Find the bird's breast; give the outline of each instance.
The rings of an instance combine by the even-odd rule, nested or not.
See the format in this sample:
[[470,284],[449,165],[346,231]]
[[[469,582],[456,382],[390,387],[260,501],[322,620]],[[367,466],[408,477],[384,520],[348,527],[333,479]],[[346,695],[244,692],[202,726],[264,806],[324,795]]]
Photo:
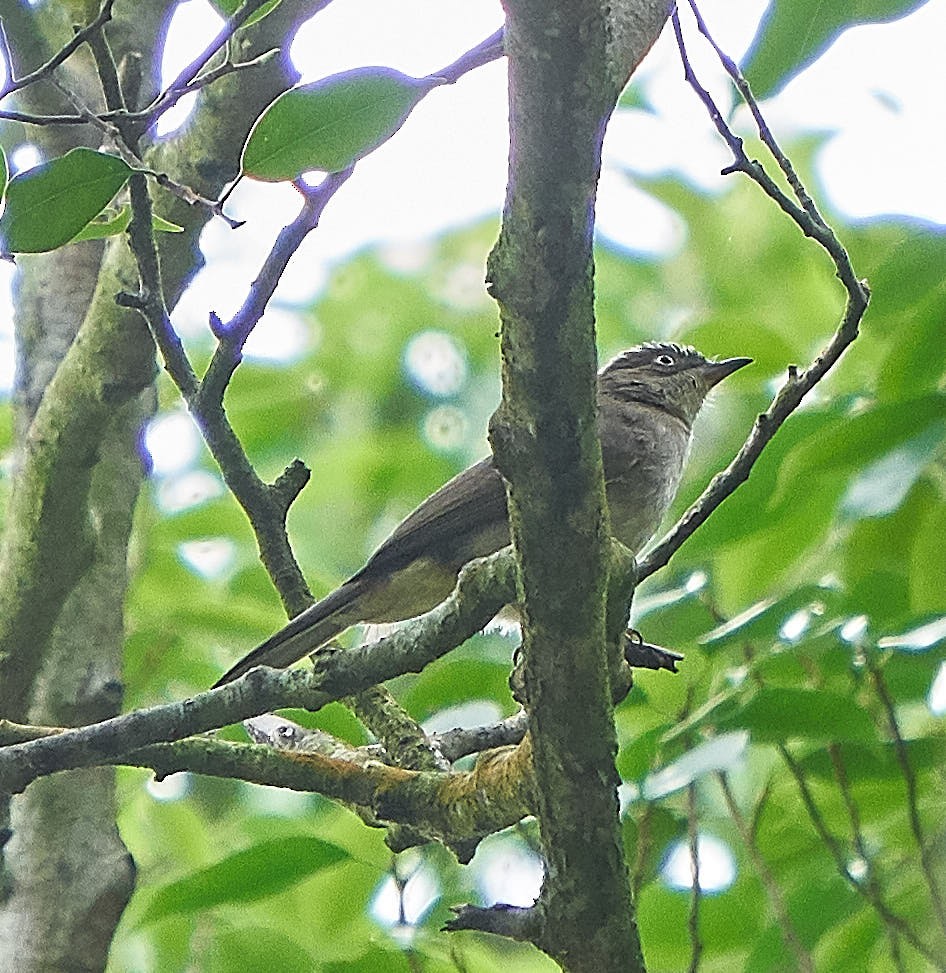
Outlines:
[[690,431],[681,420],[659,409],[637,403],[621,403],[601,415],[601,439],[608,501],[613,534],[631,549],[637,552],[654,533],[668,509],[677,491],[690,443]]

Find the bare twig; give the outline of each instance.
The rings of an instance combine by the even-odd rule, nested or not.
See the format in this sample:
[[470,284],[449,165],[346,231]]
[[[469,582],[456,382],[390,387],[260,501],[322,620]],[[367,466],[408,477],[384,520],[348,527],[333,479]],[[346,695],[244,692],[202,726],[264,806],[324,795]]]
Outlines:
[[501,28],[450,64],[428,76],[428,80],[435,81],[439,84],[452,84],[465,74],[485,64],[498,59],[504,55],[504,29]]
[[39,115],[13,110],[0,110],[0,120],[18,122],[23,124],[41,126],[70,125],[89,124],[89,119],[81,115]]
[[702,889],[700,879],[699,838],[696,783],[692,782],[686,787],[687,809],[687,833],[691,880],[690,903],[688,917],[688,926],[691,948],[689,973],[698,973],[703,947],[699,923],[702,898]]
[[215,199],[209,199],[198,193],[193,189],[174,180],[166,173],[145,169],[141,169],[144,173],[152,177],[157,184],[190,206],[199,206],[221,219],[232,229],[237,229],[244,225],[244,221],[229,217],[223,210],[223,204]]
[[761,139],[776,160],[800,204],[811,217],[827,229],[827,225],[794,169],[788,157],[782,152],[769,128],[753,95],[747,80],[742,74],[735,62],[722,50],[710,33],[695,0],[689,0],[689,4],[696,20],[698,28],[713,48],[724,68],[730,76],[750,110],[756,123]]
[[[765,412],[758,416],[748,437],[737,455],[727,468],[716,476],[673,528],[639,564],[639,582],[665,566],[676,551],[738,486],[747,479],[754,464],[780,427],[802,400],[838,361],[845,350],[856,338],[870,298],[867,283],[858,279],[845,248],[813,207],[799,206],[783,192],[759,164],[746,156],[741,139],[732,132],[708,91],[700,85],[688,58],[678,13],[674,10],[672,20],[686,78],[706,107],[716,127],[731,149],[735,161],[724,172],[742,171],[752,179],[787,213],[806,235],[817,241],[829,254],[847,294],[845,311],[833,337],[808,367],[799,371],[796,366],[789,366],[787,379]],[[766,127],[765,142],[784,168],[790,165]],[[747,86],[732,61],[726,60],[741,80],[738,88],[754,107],[753,115],[762,118]],[[809,199],[794,172],[793,178],[801,199]]]
[[[856,853],[865,872],[862,882],[866,885],[869,897],[876,910],[882,915],[889,910],[886,904],[882,888],[877,876],[876,867],[865,840],[858,806],[852,793],[840,747],[837,743],[831,743],[828,747],[828,752],[840,794],[848,814],[851,827],[851,839]],[[894,965],[898,973],[904,973],[904,965],[901,953],[900,930],[890,923],[885,921],[885,928]]]
[[743,815],[736,802],[726,774],[719,770],[716,775],[731,817],[743,841],[766,893],[780,927],[783,939],[793,954],[800,973],[814,973],[814,965],[811,955],[802,942],[793,922],[780,888],[759,849],[753,828]]
[[851,871],[847,858],[839,840],[829,829],[814,798],[802,768],[783,742],[777,745],[778,752],[795,781],[810,819],[823,845],[827,848],[841,877],[860,895],[868,902],[888,929],[895,931],[931,964],[933,968],[941,972],[946,971],[946,963],[942,960],[940,952],[924,943],[903,917],[891,911],[882,898],[877,896],[873,885],[860,881]]
[[912,833],[920,855],[921,868],[941,930],[946,934],[946,911],[941,890],[935,874],[930,847],[925,837],[919,816],[917,779],[909,758],[906,743],[902,734],[894,703],[875,655],[867,648],[864,653],[866,664],[885,715],[888,728],[894,743],[894,749],[906,790],[908,817]]
[[[0,101],[11,93],[29,86],[44,78],[48,77],[80,47],[103,27],[111,18],[115,0],[103,0],[98,13],[94,19],[84,27],[76,31],[72,38],[55,54],[45,63],[33,71],[19,78],[14,78],[12,67],[13,62],[8,56],[9,78],[0,93]],[[6,54],[10,54],[8,45],[5,40]]]
[[224,63],[215,68],[205,71],[182,89],[182,95],[191,94],[228,75],[260,66],[282,53],[279,48],[273,48],[247,61],[238,62],[227,59]]
[[432,742],[448,761],[452,762],[470,754],[503,746],[516,744],[521,741],[528,727],[528,720],[526,712],[521,710],[515,714],[494,724],[464,729],[455,729],[432,735]]
[[203,408],[220,402],[231,377],[242,359],[242,349],[247,339],[260,320],[288,264],[307,235],[316,228],[326,205],[352,174],[353,166],[340,172],[329,174],[315,188],[303,187],[304,204],[296,218],[281,230],[274,245],[252,285],[244,303],[229,322],[216,324],[213,330],[219,341],[213,357],[201,383],[199,408]]
[[187,65],[180,72],[144,110],[131,116],[146,128],[152,125],[184,96],[193,90],[194,83],[201,71],[216,54],[227,45],[230,39],[236,32],[267,0],[245,0],[226,22],[217,34],[197,56]]

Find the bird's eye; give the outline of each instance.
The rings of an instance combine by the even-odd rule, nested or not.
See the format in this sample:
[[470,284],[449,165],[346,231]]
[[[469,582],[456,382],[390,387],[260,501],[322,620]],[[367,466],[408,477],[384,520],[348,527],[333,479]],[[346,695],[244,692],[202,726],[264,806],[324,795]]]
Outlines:
[[654,359],[655,363],[662,366],[667,367],[673,366],[676,362],[672,356],[665,354],[661,354]]

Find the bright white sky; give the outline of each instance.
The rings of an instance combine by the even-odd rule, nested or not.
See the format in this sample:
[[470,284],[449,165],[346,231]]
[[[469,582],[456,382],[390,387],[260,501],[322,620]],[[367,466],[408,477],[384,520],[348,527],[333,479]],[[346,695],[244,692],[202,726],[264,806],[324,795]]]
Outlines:
[[[931,3],[897,23],[851,29],[764,110],[782,141],[799,131],[833,132],[818,161],[829,202],[853,218],[896,212],[946,224],[946,128],[940,122],[946,86],[946,61],[939,50],[946,31],[946,4]],[[395,138],[359,165],[355,176],[329,205],[321,224],[295,259],[249,352],[282,356],[303,339],[286,309],[312,297],[334,263],[367,244],[383,244],[392,263],[407,270],[423,261],[424,239],[501,209],[506,168],[505,66],[499,61],[427,96]],[[629,184],[622,171],[648,174],[676,172],[709,191],[722,191],[726,182],[717,172],[729,160],[698,101],[683,81],[672,34],[668,28],[638,73],[656,113],[620,112],[609,129],[598,207],[599,233],[616,245],[641,253],[662,253],[679,244],[684,229],[671,213]],[[336,0],[300,32],[291,53],[307,81],[359,65],[384,64],[414,75],[430,74],[491,33],[503,21],[499,0]],[[234,194],[230,210],[251,222],[235,233],[218,221],[209,226],[202,241],[209,261],[174,316],[184,333],[205,329],[209,308],[226,318],[242,300],[245,292],[233,282],[250,280],[279,228],[294,216],[299,198],[287,187],[246,183]],[[722,46],[737,59],[744,53],[766,4],[763,0],[703,0],[704,16]],[[174,18],[166,70],[169,75],[201,49],[220,23],[207,0],[186,0]],[[0,286],[0,389],[9,387],[12,371],[8,286]],[[689,47],[695,66],[725,104],[727,88],[715,61],[693,35]],[[10,280],[11,267],[0,268],[0,285]]]

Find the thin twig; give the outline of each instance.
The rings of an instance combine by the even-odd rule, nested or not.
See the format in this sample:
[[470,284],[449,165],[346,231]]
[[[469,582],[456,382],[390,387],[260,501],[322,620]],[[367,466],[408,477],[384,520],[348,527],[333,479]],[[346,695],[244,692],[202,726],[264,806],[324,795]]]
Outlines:
[[94,19],[84,27],[76,31],[72,38],[55,54],[39,68],[19,78],[13,77],[13,59],[7,58],[9,78],[0,93],[0,101],[11,93],[25,88],[50,75],[92,36],[98,32],[111,18],[115,0],[103,0],[98,13]]
[[236,62],[228,59],[222,64],[205,72],[196,78],[182,89],[182,95],[191,94],[216,81],[231,74],[250,69],[263,65],[281,53],[280,48],[273,48],[248,61]]
[[523,737],[528,727],[528,717],[523,709],[515,714],[497,723],[469,728],[458,728],[431,735],[432,743],[443,755],[446,759],[452,762],[473,753],[519,743]]
[[814,798],[802,768],[784,743],[779,743],[777,750],[795,781],[811,821],[822,843],[828,850],[835,863],[838,872],[851,888],[867,900],[883,922],[891,929],[895,930],[937,970],[946,973],[946,965],[938,952],[924,943],[902,917],[892,912],[883,900],[876,897],[871,886],[858,880],[851,872],[843,849],[838,839],[828,828]]
[[792,163],[778,145],[763,115],[746,79],[736,64],[720,47],[710,33],[695,0],[689,0],[689,4],[696,20],[699,30],[712,46],[724,68],[732,79],[754,118],[761,138],[777,162],[800,204],[811,217],[827,229],[827,225],[794,169]]
[[455,61],[430,75],[427,80],[435,81],[440,84],[453,84],[462,76],[479,67],[498,59],[504,55],[504,28],[500,28],[482,42],[463,54]]
[[728,810],[748,852],[761,882],[766,891],[769,901],[780,927],[783,939],[795,958],[797,969],[802,973],[814,973],[814,966],[812,958],[797,932],[781,890],[758,846],[753,828],[743,815],[736,802],[726,772],[717,771],[716,776],[721,788]]
[[[838,743],[831,743],[828,747],[828,753],[842,800],[847,811],[851,829],[851,837],[854,848],[865,870],[864,880],[873,903],[886,904],[873,860],[864,837],[859,808],[854,798],[850,785],[845,764]],[[894,964],[899,973],[904,973],[903,960],[900,949],[899,931],[885,922],[885,927]]]
[[776,432],[814,386],[820,382],[858,335],[859,326],[869,302],[869,291],[866,282],[858,280],[848,254],[829,226],[790,199],[768,175],[759,163],[748,160],[741,139],[732,132],[708,91],[701,86],[692,69],[686,50],[678,13],[674,9],[672,21],[687,79],[705,105],[716,127],[733,152],[734,163],[724,171],[743,171],[796,222],[800,229],[823,247],[834,262],[837,274],[847,293],[846,307],[840,323],[826,346],[808,367],[799,371],[796,366],[789,366],[787,379],[765,412],[758,416],[744,444],[728,467],[716,476],[668,534],[639,563],[638,582],[665,566],[678,549],[737,487],[747,479],[755,463]]
[[201,71],[207,64],[229,41],[236,32],[267,0],[244,0],[240,7],[229,17],[215,37],[207,45],[165,88],[142,112],[136,113],[136,120],[143,122],[145,128],[150,127],[167,111],[192,89],[192,85]]
[[908,817],[912,833],[920,855],[921,868],[941,930],[946,934],[946,912],[941,891],[936,877],[929,845],[925,837],[920,819],[917,781],[900,727],[894,703],[881,670],[873,653],[868,649],[864,653],[868,670],[885,714],[888,728],[894,743],[894,749],[906,790]]
[[329,174],[314,188],[305,187],[303,207],[293,221],[281,230],[259,273],[251,286],[244,303],[229,322],[215,324],[213,329],[219,340],[218,345],[201,383],[201,406],[219,403],[236,368],[242,359],[242,349],[250,334],[262,317],[290,261],[307,235],[317,227],[325,207],[354,171],[352,166],[340,172]]
[[77,114],[73,115],[62,114],[58,115],[37,115],[30,113],[13,110],[0,110],[0,120],[17,122],[28,125],[44,126],[63,125],[81,125],[88,124],[89,120],[85,117]]
[[689,973],[698,973],[703,946],[699,925],[702,891],[700,879],[699,840],[696,783],[692,782],[686,787],[687,807],[687,829],[691,884],[688,918],[688,928],[691,946]]

